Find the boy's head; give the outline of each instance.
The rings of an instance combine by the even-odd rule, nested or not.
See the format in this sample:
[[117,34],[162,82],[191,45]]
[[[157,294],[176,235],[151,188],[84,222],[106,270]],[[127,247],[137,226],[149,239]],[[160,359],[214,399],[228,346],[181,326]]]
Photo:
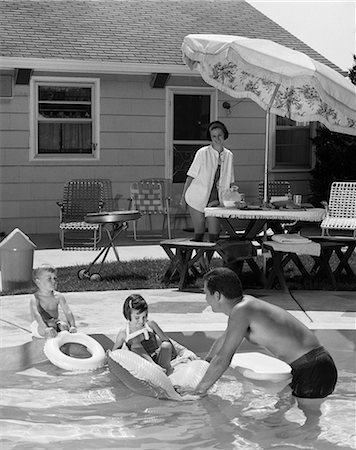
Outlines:
[[123,314],[126,320],[131,320],[131,312],[133,309],[138,311],[140,313],[144,313],[142,312],[148,311],[148,305],[144,298],[141,295],[137,294],[131,294],[125,301],[123,307]]
[[37,268],[33,270],[33,279],[34,283],[38,286],[39,281],[46,275],[50,274],[55,276],[56,278],[57,274],[57,269],[54,267],[48,264],[42,264]]

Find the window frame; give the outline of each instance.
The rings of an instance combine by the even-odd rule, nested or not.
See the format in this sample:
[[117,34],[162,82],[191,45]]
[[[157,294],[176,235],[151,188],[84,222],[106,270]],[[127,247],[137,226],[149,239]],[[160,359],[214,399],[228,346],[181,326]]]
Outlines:
[[[312,170],[314,166],[315,162],[314,145],[310,141],[309,156],[309,165],[304,167],[298,166],[293,166],[292,164],[285,166],[277,165],[276,158],[276,135],[278,131],[279,127],[277,124],[277,117],[275,114],[271,114],[270,119],[270,132],[269,147],[271,150],[269,154],[269,160],[270,172],[276,172],[274,173],[282,172],[286,173],[291,172],[308,172]],[[310,139],[316,136],[317,122],[309,122]],[[291,129],[294,129],[294,127],[287,127]]]
[[[195,144],[196,140],[186,140],[182,141],[180,140],[174,141],[173,131],[174,125],[174,95],[210,95],[210,122],[216,120],[217,120],[218,102],[218,93],[217,89],[211,87],[167,86],[166,89],[166,110],[169,114],[166,114],[166,157],[165,174],[166,178],[173,179],[173,146],[174,142],[181,144]],[[199,141],[201,146],[206,145],[204,141]],[[208,143],[207,139],[206,143]]]
[[[70,77],[61,77],[33,76],[30,82],[30,161],[81,161],[98,161],[100,158],[100,78]],[[92,91],[91,102],[92,100],[92,140],[94,147],[91,154],[67,153],[60,154],[56,153],[38,154],[38,106],[39,102],[38,97],[38,85],[57,86],[68,86],[77,87],[75,86],[91,87]]]

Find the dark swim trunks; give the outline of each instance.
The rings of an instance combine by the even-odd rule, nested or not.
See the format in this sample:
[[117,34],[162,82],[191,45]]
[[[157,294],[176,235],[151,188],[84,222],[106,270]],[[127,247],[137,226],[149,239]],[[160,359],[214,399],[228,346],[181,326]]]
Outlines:
[[293,395],[297,397],[308,398],[323,398],[331,394],[335,387],[337,379],[337,370],[331,355],[321,346],[302,356],[292,363],[290,364],[292,368],[292,381],[290,385]]

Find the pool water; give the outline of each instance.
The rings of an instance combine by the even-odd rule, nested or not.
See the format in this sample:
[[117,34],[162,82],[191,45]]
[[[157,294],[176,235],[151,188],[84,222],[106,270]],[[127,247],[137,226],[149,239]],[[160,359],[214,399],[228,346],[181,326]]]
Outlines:
[[[328,348],[338,367],[339,377],[335,393],[321,401],[311,401],[306,405],[298,405],[287,387],[273,383],[257,382],[244,378],[230,368],[218,382],[207,397],[195,402],[176,402],[141,396],[133,393],[115,379],[106,368],[87,373],[76,373],[66,372],[46,362],[20,372],[2,375],[0,404],[1,412],[0,432],[1,436],[0,448],[4,450],[13,449],[93,449],[97,450],[114,449],[186,450],[213,449],[318,449],[322,450],[355,449],[355,332],[323,330],[316,333],[323,345]],[[203,333],[184,335],[172,333],[173,338],[199,353],[207,350],[213,338]],[[251,351],[247,343],[241,351]]]

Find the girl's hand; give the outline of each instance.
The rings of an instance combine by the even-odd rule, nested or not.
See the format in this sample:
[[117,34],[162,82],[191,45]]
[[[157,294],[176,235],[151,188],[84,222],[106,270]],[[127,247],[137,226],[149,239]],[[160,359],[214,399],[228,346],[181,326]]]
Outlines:
[[75,326],[71,326],[69,330],[70,333],[76,333],[77,332],[77,328]]

